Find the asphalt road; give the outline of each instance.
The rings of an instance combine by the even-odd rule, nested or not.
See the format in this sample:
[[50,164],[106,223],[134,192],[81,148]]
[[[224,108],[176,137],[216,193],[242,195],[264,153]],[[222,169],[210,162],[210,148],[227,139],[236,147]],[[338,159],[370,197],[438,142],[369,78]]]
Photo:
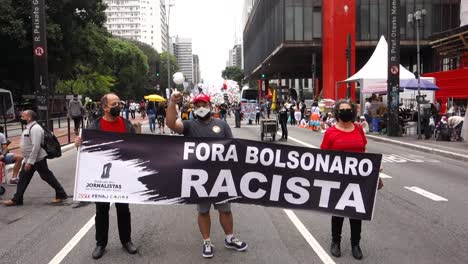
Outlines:
[[[384,188],[379,191],[373,221],[363,223],[361,246],[365,257],[361,263],[468,263],[468,195],[468,176],[466,163],[439,157],[405,148],[369,140],[368,152],[384,153]],[[196,208],[192,206],[154,206],[132,205],[132,237],[139,250],[138,255],[130,255],[122,250],[118,237],[115,214],[115,209],[111,208],[111,224],[107,252],[104,257],[96,262],[103,263],[348,263],[360,263],[351,257],[349,238],[349,223],[344,221],[341,258],[331,258],[328,252],[331,239],[330,230],[330,216],[308,211],[295,210],[288,212],[282,209],[233,204],[235,234],[249,243],[249,251],[241,253],[223,248],[224,235],[218,223],[216,211],[212,213],[212,240],[216,245],[214,258],[209,260],[202,259],[201,252],[202,241],[196,221]],[[95,245],[93,220],[94,204],[72,210],[69,202],[60,206],[54,206],[49,203],[55,194],[36,174],[27,191],[23,207],[0,208],[0,263],[50,263],[52,259],[59,257],[64,259],[60,263],[93,263],[91,253]],[[76,151],[71,149],[60,159],[50,160],[49,164],[69,194],[73,193]],[[307,147],[320,146],[322,134],[296,128],[290,128],[288,142],[279,143]],[[244,126],[240,129],[232,128],[235,137],[259,140],[259,126]],[[14,194],[14,188],[8,185],[5,199]],[[155,154],[170,150],[155,150]],[[315,246],[311,238],[318,242]],[[145,124],[144,131],[149,130]]]

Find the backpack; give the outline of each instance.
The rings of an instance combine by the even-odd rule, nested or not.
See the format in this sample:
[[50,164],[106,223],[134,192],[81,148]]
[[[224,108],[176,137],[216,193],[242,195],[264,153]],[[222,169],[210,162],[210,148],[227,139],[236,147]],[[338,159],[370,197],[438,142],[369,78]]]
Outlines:
[[[39,126],[43,129],[44,133],[44,138],[41,147],[46,151],[47,155],[47,159],[53,159],[59,157],[62,155],[61,146],[56,136],[48,129],[39,124]],[[29,134],[30,133],[32,128],[35,124],[34,123],[29,130]]]

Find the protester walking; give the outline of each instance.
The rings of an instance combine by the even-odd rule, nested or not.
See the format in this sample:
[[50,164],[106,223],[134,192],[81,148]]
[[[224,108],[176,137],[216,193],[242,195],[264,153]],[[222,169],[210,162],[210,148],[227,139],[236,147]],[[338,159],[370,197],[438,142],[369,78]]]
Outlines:
[[[356,107],[348,102],[347,100],[339,100],[334,107],[334,114],[338,122],[334,126],[327,129],[321,144],[321,149],[353,152],[357,152],[361,153],[366,151],[367,140],[361,127],[355,124],[354,121],[356,117]],[[341,257],[341,249],[340,245],[342,229],[344,217],[332,216],[331,222],[332,240],[330,251],[333,256],[337,257]],[[362,259],[363,255],[360,246],[362,220],[352,219],[350,217],[351,241],[352,254],[355,259]]]
[[52,172],[48,167],[47,160],[47,153],[41,146],[44,139],[44,129],[36,122],[37,118],[37,114],[31,110],[26,110],[21,113],[21,122],[26,125],[26,129],[22,132],[20,145],[25,162],[19,175],[19,179],[16,192],[13,198],[4,202],[5,206],[14,206],[23,204],[23,196],[35,172],[37,171],[42,179],[50,185],[56,192],[55,197],[52,201],[53,204],[57,204],[68,198],[67,194]]
[[136,103],[132,101],[130,104],[129,108],[130,110],[131,118],[134,119],[136,118],[136,109],[137,105]]
[[74,131],[76,135],[78,135],[80,126],[81,123],[83,118],[83,114],[85,110],[83,105],[81,101],[78,99],[78,95],[74,93],[72,101],[70,100],[68,108],[68,117],[72,119],[74,122]]
[[[9,185],[15,185],[17,184],[19,179],[18,176],[19,171],[24,157],[18,154],[10,153],[8,148],[9,142],[3,133],[0,132],[0,162],[2,162],[5,164],[14,164],[12,176],[8,182]],[[0,173],[2,173],[1,170]]]
[[[195,114],[198,118],[195,120],[190,120],[182,121],[177,119],[177,112],[176,105],[178,101],[182,99],[181,93],[173,93],[169,102],[167,113],[167,123],[168,127],[178,133],[188,137],[199,137],[232,138],[232,133],[228,124],[223,120],[213,118],[211,114],[211,107],[210,96],[203,94],[197,95],[194,99]],[[218,210],[220,222],[226,236],[224,243],[225,247],[231,249],[238,251],[245,251],[248,245],[234,236],[233,229],[233,218],[230,203],[224,203],[220,204],[214,204],[214,208]],[[210,214],[211,203],[205,203],[197,205],[198,213],[198,225],[203,238],[202,256],[206,258],[210,258],[214,256],[214,246],[211,241],[210,236],[211,223]]]
[[241,112],[242,110],[241,103],[237,104],[236,104],[235,108],[234,106],[235,116],[235,127],[237,128],[241,128],[241,117],[242,113]]
[[149,121],[150,131],[153,133],[155,133],[156,121],[156,110],[154,102],[150,102],[148,103],[147,112]]
[[[134,134],[135,130],[132,124],[126,119],[120,118],[121,104],[119,97],[115,94],[111,93],[104,95],[101,99],[101,106],[104,113],[103,117],[97,119],[90,128],[91,129],[111,132],[124,133],[130,133]],[[92,254],[93,259],[98,259],[103,256],[108,242],[109,220],[109,215],[110,203],[104,202],[96,202],[95,231],[96,229],[96,246]],[[124,249],[130,254],[137,254],[137,249],[131,240],[131,217],[129,208],[129,204],[123,203],[115,203],[117,214],[118,227],[120,240]],[[75,140],[75,144],[78,148],[83,142],[81,137],[77,137]]]
[[281,127],[282,133],[282,140],[287,140],[288,134],[287,122],[288,120],[288,110],[285,105],[281,103],[280,105],[279,116],[279,122]]
[[159,130],[159,134],[165,134],[165,124],[166,112],[165,105],[162,103],[160,103],[158,108],[157,111],[157,118]]

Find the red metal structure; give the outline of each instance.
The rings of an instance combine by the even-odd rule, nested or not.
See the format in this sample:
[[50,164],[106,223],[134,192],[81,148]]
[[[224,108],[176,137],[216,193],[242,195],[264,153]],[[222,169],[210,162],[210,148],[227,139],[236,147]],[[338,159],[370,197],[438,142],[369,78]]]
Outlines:
[[[356,23],[356,1],[352,0],[328,0],[323,2],[323,52],[323,97],[335,99],[335,82],[347,79],[347,74],[346,47],[348,34],[351,34],[351,75],[355,73],[355,57]],[[338,91],[338,98],[346,98],[346,84],[340,84]],[[354,101],[354,93],[352,90],[352,97]]]

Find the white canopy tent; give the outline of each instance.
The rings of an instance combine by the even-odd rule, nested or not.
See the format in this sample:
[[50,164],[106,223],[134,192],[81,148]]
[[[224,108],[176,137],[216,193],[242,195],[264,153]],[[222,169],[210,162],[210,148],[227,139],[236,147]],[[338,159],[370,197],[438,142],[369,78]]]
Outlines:
[[[388,60],[388,45],[386,41],[384,36],[381,37],[371,57],[363,67],[356,73],[354,75],[343,81],[340,83],[355,82],[359,82],[361,89],[361,94],[366,94],[383,92],[387,91]],[[401,65],[399,67],[399,72],[400,80],[409,79],[415,79],[415,75],[409,71]]]

